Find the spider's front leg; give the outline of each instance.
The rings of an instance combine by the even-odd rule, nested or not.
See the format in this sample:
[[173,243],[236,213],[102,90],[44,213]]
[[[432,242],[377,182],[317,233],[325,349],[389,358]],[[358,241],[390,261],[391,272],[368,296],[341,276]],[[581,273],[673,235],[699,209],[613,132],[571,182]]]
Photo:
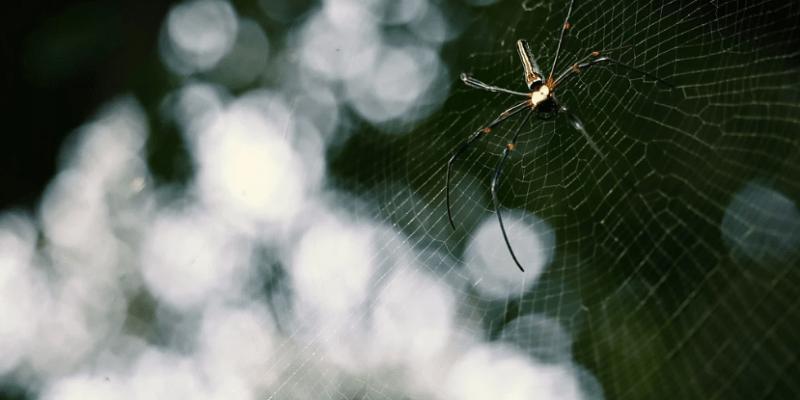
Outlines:
[[468,86],[479,89],[484,90],[495,93],[502,92],[527,97],[531,95],[528,93],[520,92],[498,87],[496,86],[489,85],[462,72],[460,79]]

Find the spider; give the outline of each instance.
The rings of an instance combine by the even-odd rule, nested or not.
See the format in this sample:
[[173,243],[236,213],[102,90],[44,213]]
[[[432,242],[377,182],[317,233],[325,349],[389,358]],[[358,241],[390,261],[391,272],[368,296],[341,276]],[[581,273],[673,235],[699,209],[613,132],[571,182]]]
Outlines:
[[574,63],[555,79],[553,75],[566,31],[570,28],[569,20],[575,0],[571,0],[567,12],[567,16],[562,28],[550,74],[546,80],[535,60],[527,42],[521,39],[517,41],[517,48],[524,71],[524,77],[529,93],[520,92],[489,85],[462,73],[460,78],[468,86],[496,93],[501,92],[529,98],[506,110],[487,126],[473,133],[464,144],[457,148],[448,162],[446,184],[446,200],[448,217],[451,227],[455,230],[450,204],[450,182],[452,165],[472,144],[510,118],[528,110],[511,141],[505,148],[492,176],[490,188],[497,217],[505,242],[512,257],[518,268],[524,273],[523,268],[517,259],[505,231],[497,196],[497,189],[504,164],[510,151],[514,150],[518,138],[523,127],[531,116],[535,114],[540,120],[549,120],[555,118],[560,113],[564,113],[571,126],[581,133],[593,150],[606,162],[606,157],[585,129],[581,120],[558,101],[555,94],[559,86],[589,67],[604,63],[611,63],[639,73],[665,85],[672,89],[674,86],[648,72],[600,54],[621,50],[628,50],[629,46],[594,52]]

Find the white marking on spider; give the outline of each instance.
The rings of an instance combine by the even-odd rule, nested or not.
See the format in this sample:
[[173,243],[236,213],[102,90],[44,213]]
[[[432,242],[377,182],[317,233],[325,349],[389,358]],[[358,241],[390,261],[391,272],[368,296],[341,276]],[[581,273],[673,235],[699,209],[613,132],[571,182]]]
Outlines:
[[542,85],[537,89],[530,93],[531,100],[531,104],[534,109],[540,105],[543,102],[548,99],[550,93],[550,89],[546,85]]

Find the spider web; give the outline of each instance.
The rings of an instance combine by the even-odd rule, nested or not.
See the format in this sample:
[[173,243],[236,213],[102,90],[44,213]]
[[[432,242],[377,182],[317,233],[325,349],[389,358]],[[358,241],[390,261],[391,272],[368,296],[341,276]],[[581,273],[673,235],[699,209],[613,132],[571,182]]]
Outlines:
[[[573,340],[567,356],[596,376],[607,398],[788,398],[800,395],[796,350],[798,343],[798,228],[797,216],[800,109],[798,5],[787,2],[577,2],[555,75],[593,51],[631,45],[631,49],[610,56],[671,82],[674,90],[620,67],[596,65],[557,89],[560,101],[578,115],[607,158],[601,158],[563,116],[548,122],[535,120],[525,126],[500,180],[499,199],[512,245],[525,269],[538,261],[521,256],[532,243],[521,231],[546,231],[556,239],[543,245],[551,257],[537,283],[522,289],[511,284],[489,300],[473,287],[455,287],[464,296],[459,309],[479,321],[489,341],[515,337],[515,344],[531,354],[561,345],[527,316],[544,315],[557,321]],[[369,129],[355,136],[332,165],[341,185],[381,198],[381,216],[410,236],[415,249],[442,252],[461,263],[455,266],[423,262],[432,272],[464,275],[482,257],[496,257],[510,273],[518,273],[497,230],[490,236],[478,235],[481,222],[497,225],[488,185],[500,156],[522,117],[508,122],[476,144],[454,166],[451,198],[456,230],[449,228],[445,206],[445,163],[459,145],[519,99],[513,96],[480,91],[454,81],[443,109],[403,136],[381,135]],[[525,91],[515,41],[527,39],[545,74],[549,72],[567,7],[561,2],[503,3],[477,12],[463,36],[450,50],[457,55],[453,67],[489,84],[520,91]],[[469,251],[476,241],[488,241],[478,253]],[[473,274],[472,283],[484,275]]]
[[[549,74],[566,12],[566,1],[523,2],[355,1],[230,3],[220,0],[176,4],[165,19],[158,46],[162,69],[148,72],[137,94],[114,101],[72,136],[62,155],[62,169],[48,187],[35,216],[11,210],[0,215],[0,398],[147,398],[392,399],[577,398],[800,398],[798,291],[800,251],[799,171],[800,85],[800,6],[795,2],[622,2],[609,0],[576,2],[555,75],[594,51],[631,46],[608,56],[669,81],[674,89],[615,65],[590,66],[556,89],[559,101],[578,116],[602,155],[562,115],[550,121],[511,119],[478,142],[455,163],[450,190],[455,231],[446,217],[446,162],[468,138],[522,98],[470,88],[457,79],[462,71],[488,84],[519,91],[525,88],[515,42],[527,39],[539,65]],[[489,187],[502,153],[517,130],[521,133],[499,179],[498,198],[509,240],[526,272],[516,269],[501,234]]]

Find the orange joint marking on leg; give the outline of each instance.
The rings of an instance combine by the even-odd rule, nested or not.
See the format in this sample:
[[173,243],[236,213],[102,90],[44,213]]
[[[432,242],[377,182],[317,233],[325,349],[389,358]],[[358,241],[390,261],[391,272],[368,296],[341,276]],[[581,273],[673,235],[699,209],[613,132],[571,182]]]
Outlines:
[[592,56],[596,56],[595,57],[600,55],[602,53],[599,51],[594,51],[592,54]]
[[483,129],[484,134],[485,133],[489,133],[492,129],[491,127],[487,127]]
[[570,26],[569,22],[566,22],[564,26],[565,31],[566,30],[570,28]]
[[508,149],[510,150],[514,150],[515,146],[513,143],[509,143],[508,145]]
[[509,115],[509,113],[510,112],[506,111],[502,113],[501,116],[504,117]]
[[577,65],[573,65],[571,68],[574,72],[579,73],[580,71],[579,67]]

